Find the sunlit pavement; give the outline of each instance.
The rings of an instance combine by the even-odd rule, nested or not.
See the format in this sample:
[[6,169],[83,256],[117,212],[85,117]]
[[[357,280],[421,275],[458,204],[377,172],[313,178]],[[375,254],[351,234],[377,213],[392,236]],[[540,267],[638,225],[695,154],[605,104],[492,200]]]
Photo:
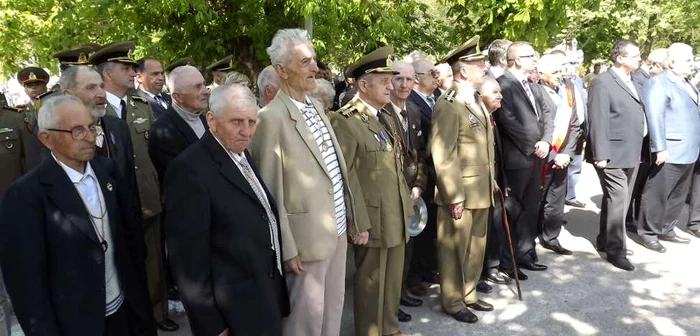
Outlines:
[[[586,209],[566,208],[568,224],[559,238],[563,246],[575,252],[572,256],[560,256],[538,247],[539,261],[550,268],[543,272],[527,272],[529,280],[521,282],[524,300],[518,302],[514,286],[494,285],[494,292],[480,297],[495,306],[495,311],[486,313],[476,312],[481,320],[475,324],[463,324],[442,313],[438,300],[439,286],[433,286],[422,308],[401,308],[413,316],[412,322],[400,324],[403,332],[417,336],[488,335],[625,335],[635,336],[662,335],[700,336],[700,239],[693,239],[690,245],[663,243],[668,249],[667,253],[661,254],[645,249],[628,238],[628,248],[635,253],[628,258],[638,268],[632,272],[618,270],[603,260],[595,250],[593,243],[598,230],[598,216],[601,194],[598,180],[592,167],[586,164],[577,188],[578,198],[588,204]],[[351,287],[348,285],[341,336],[353,336]],[[179,332],[158,334],[172,336],[191,335],[185,315],[174,317],[181,327]],[[685,229],[686,211],[681,216],[680,227]],[[677,229],[679,235],[685,237],[691,236]],[[22,335],[16,325],[14,335]]]

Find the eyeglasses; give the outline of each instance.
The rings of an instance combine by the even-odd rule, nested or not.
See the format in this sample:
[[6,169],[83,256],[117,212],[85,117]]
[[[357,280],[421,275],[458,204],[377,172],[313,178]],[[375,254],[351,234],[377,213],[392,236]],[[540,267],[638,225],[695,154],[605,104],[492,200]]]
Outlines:
[[70,133],[74,140],[82,140],[86,138],[89,131],[95,137],[97,133],[97,128],[95,124],[93,124],[86,127],[84,126],[77,126],[69,130],[57,129],[46,129],[49,131],[61,132],[66,133]]
[[533,58],[533,59],[537,56],[534,54],[530,54],[532,55],[527,55],[519,56],[519,58]]
[[642,59],[641,58],[641,54],[636,54],[638,55],[630,56],[632,55],[629,55],[621,56],[627,58],[634,60]]
[[428,74],[435,78],[438,78],[439,76],[439,72],[436,70],[431,70],[426,73],[427,72],[416,72],[416,75],[423,75]]

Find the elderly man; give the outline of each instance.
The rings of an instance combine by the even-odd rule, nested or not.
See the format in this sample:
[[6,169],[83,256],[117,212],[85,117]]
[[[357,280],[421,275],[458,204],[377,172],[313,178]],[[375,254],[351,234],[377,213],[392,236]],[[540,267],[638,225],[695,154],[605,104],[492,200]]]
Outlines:
[[[412,65],[406,62],[398,61],[393,63],[392,69],[399,73],[392,78],[393,89],[390,94],[391,102],[385,105],[384,109],[391,115],[391,119],[387,118],[379,121],[392,121],[393,125],[385,125],[386,129],[393,128],[398,132],[393,137],[401,143],[401,154],[403,162],[403,171],[405,179],[411,191],[411,198],[414,203],[423,193],[426,187],[427,179],[426,152],[426,139],[422,133],[419,107],[406,101],[412,91],[412,87],[415,80],[415,74]],[[421,305],[422,301],[408,295],[407,288],[421,285],[420,275],[415,271],[411,273],[409,283],[409,275],[411,264],[414,239],[410,239],[407,244],[404,261],[402,294],[400,304],[409,307],[416,307]],[[398,313],[399,321],[405,322],[410,320],[411,316],[400,309]]]
[[693,174],[693,168],[700,152],[700,109],[698,105],[700,98],[695,87],[685,79],[693,73],[693,48],[683,43],[674,43],[669,47],[666,62],[668,69],[653,77],[645,84],[642,94],[647,117],[652,157],[650,169],[641,197],[640,215],[637,224],[637,231],[642,240],[642,245],[654,251],[664,253],[665,249],[658,240],[677,243],[690,243],[689,239],[677,236],[674,228],[687,197]]
[[145,283],[143,233],[137,212],[130,206],[132,195],[121,180],[120,173],[111,160],[95,156],[96,121],[81,101],[72,95],[49,98],[41,108],[38,121],[40,141],[51,150],[51,156],[37,168],[8,188],[0,204],[0,213],[2,245],[0,259],[8,292],[25,335],[156,335]]
[[639,68],[631,73],[632,81],[641,87],[643,87],[647,80],[663,71],[663,70],[668,68],[666,61],[668,54],[668,50],[665,48],[660,48],[651,51],[647,57],[647,58]]
[[213,89],[214,88],[219,85],[223,85],[226,79],[226,74],[234,69],[235,61],[233,60],[234,56],[230,55],[213,63],[206,67],[206,70],[211,72],[213,81],[211,85]]
[[430,141],[430,150],[434,161],[437,179],[436,203],[438,207],[438,263],[440,272],[441,300],[442,310],[460,322],[475,323],[479,318],[469,310],[492,311],[494,306],[477,298],[476,286],[481,274],[486,243],[489,208],[493,205],[494,175],[493,167],[494,147],[492,127],[488,114],[474,87],[483,83],[486,73],[485,58],[478,47],[479,36],[474,36],[443,58],[452,66],[455,80],[451,89],[441,96],[435,106],[432,122],[432,132],[434,136]]
[[290,313],[287,289],[282,272],[282,249],[284,245],[280,238],[279,219],[275,200],[252,164],[252,159],[245,149],[255,132],[257,124],[257,102],[251,91],[243,85],[218,86],[210,96],[210,110],[206,115],[209,129],[204,136],[173,161],[165,179],[166,234],[173,272],[190,322],[193,336],[221,335],[245,335],[282,336],[281,318]]
[[445,63],[440,63],[435,66],[439,74],[438,79],[438,89],[440,90],[440,94],[444,93],[447,90],[451,88],[453,80],[453,73],[451,68],[449,64]]
[[298,29],[285,29],[277,32],[267,52],[279,78],[280,89],[274,99],[259,112],[259,128],[251,144],[251,155],[271,193],[276,198],[283,247],[282,258],[290,293],[291,315],[283,322],[283,335],[326,336],[339,335],[344,297],[344,285],[347,243],[347,232],[359,232],[354,223],[355,213],[347,168],[334,132],[320,103],[307,95],[316,87],[315,76],[317,69],[314,51],[306,31]]
[[586,160],[594,165],[599,178],[603,194],[600,217],[600,228],[596,243],[597,250],[606,253],[606,258],[613,266],[628,271],[636,269],[626,257],[625,219],[642,152],[642,145],[648,129],[644,108],[641,97],[642,89],[634,84],[629,74],[638,68],[641,59],[639,47],[629,40],[618,40],[612,46],[610,56],[613,66],[607,71],[602,73],[593,80],[589,89],[587,141],[585,156]]
[[172,102],[164,115],[163,115],[150,126],[149,153],[160,179],[161,187],[169,165],[177,156],[203,136],[208,128],[208,124],[204,121],[204,117],[207,110],[209,93],[202,75],[195,67],[186,65],[178,67],[169,74],[167,83],[171,91]]
[[[541,197],[541,175],[544,159],[549,152],[552,139],[552,121],[549,110],[544,109],[545,105],[538,104],[538,98],[527,79],[534,71],[537,60],[537,56],[530,43],[518,41],[513,43],[508,47],[507,56],[508,69],[497,80],[502,90],[503,98],[500,109],[494,113],[503,151],[503,166],[511,193],[523,206],[523,211],[520,217],[510,223],[515,234],[514,243],[516,262],[522,268],[534,271],[545,271],[547,266],[536,263],[535,240],[537,235],[539,204]],[[527,275],[520,271],[515,274],[510,258],[502,258],[500,268],[513,277],[517,276],[521,280],[527,279]]]
[[490,66],[489,68],[488,75],[493,78],[496,79],[500,77],[504,74],[508,67],[507,62],[507,51],[512,42],[508,40],[502,39],[496,39],[489,45],[488,50],[488,58]]
[[541,226],[539,234],[539,241],[541,246],[560,255],[572,255],[571,251],[561,246],[558,237],[563,225],[564,210],[567,184],[568,168],[573,159],[580,135],[579,123],[575,100],[574,83],[569,80],[565,85],[562,80],[566,60],[565,55],[557,54],[545,54],[538,63],[538,70],[543,84],[532,87],[543,92],[539,93],[542,98],[539,103],[548,105],[545,109],[553,111],[552,115],[553,123],[552,148],[547,158],[546,171],[543,183],[543,195],[540,206],[539,222]]
[[280,87],[279,78],[273,65],[269,65],[262,70],[258,76],[257,81],[257,85],[259,104],[261,108],[266,106],[276,95]]
[[354,246],[356,270],[354,281],[354,303],[355,335],[362,336],[405,335],[399,331],[397,314],[399,306],[405,245],[408,239],[406,224],[413,212],[408,185],[403,174],[401,140],[396,138],[397,131],[392,127],[391,116],[384,108],[390,101],[390,93],[393,88],[391,80],[396,73],[391,67],[393,48],[386,46],[373,51],[364,56],[347,68],[346,76],[355,78],[358,94],[345,106],[331,115],[331,122],[338,137],[343,156],[348,164],[349,186],[355,199],[356,210],[355,225],[349,234],[352,242],[365,245]]
[[136,94],[146,99],[150,104],[156,119],[160,118],[167,110],[171,103],[171,96],[163,92],[163,88],[165,83],[165,76],[163,67],[157,59],[150,57],[145,57],[137,60],[136,74],[135,78],[138,84],[138,88]]

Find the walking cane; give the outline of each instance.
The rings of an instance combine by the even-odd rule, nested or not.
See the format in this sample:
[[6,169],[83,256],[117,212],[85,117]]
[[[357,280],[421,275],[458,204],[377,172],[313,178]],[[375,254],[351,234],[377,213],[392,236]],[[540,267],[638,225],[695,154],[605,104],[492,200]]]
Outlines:
[[499,196],[500,194],[502,213],[502,221],[505,227],[509,250],[513,267],[514,277],[516,285],[518,297],[521,302],[522,300],[522,296],[520,284],[518,276],[518,271],[517,264],[515,258],[508,219],[506,207],[506,203],[503,191],[499,187],[498,192]]

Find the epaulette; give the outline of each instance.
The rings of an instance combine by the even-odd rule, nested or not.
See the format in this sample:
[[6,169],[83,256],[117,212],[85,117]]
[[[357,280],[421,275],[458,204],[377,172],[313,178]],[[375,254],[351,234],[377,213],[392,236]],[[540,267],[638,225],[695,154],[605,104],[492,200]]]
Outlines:
[[148,101],[144,97],[137,95],[131,95],[130,97],[135,100],[140,101],[144,103],[148,104]]
[[57,91],[53,89],[55,88],[52,88],[52,89],[43,93],[36,97],[38,98],[35,99],[40,99],[45,98],[49,95]]
[[448,102],[452,103],[454,100],[457,93],[455,90],[451,89],[446,94],[446,98],[445,98]]
[[0,104],[0,108],[5,109],[5,110],[18,113],[22,113],[23,111],[19,108],[6,105],[2,104]]
[[342,108],[336,112],[348,118],[354,114],[358,111],[356,107],[351,105],[348,106]]

